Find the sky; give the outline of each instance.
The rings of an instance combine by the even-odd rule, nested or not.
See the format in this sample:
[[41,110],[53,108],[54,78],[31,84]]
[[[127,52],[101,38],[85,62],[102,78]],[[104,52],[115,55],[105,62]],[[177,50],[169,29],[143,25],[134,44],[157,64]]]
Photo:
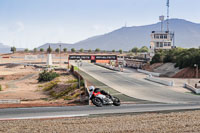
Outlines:
[[[166,0],[0,0],[0,42],[6,45],[13,46],[20,48],[27,48],[32,49],[46,43],[56,43],[60,42],[65,43],[75,43],[93,36],[107,33],[120,28],[126,25],[129,27],[134,26],[138,26],[151,24],[159,22],[158,18],[161,14],[166,16]],[[170,18],[176,18],[185,19],[196,23],[200,23],[200,10],[199,6],[200,4],[200,0],[170,0]]]

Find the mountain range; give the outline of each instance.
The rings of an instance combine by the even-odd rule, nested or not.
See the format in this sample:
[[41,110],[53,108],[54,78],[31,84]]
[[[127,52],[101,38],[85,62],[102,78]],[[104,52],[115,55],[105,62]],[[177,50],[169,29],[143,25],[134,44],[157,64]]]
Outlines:
[[[151,38],[150,37],[151,32],[154,31],[160,31],[161,27],[161,23],[159,22],[154,24],[141,26],[123,27],[113,31],[105,34],[92,37],[89,38],[73,44],[61,43],[47,43],[38,47],[38,49],[42,48],[47,49],[50,45],[54,50],[59,47],[60,44],[63,50],[63,48],[68,48],[69,51],[72,48],[79,49],[83,48],[84,49],[93,49],[99,48],[102,50],[113,50],[113,49],[117,50],[121,49],[125,50],[129,50],[133,48],[134,47],[140,47],[145,46],[149,47]],[[170,19],[169,21],[170,25],[169,26],[171,32],[172,30],[175,34],[175,44],[177,47],[181,47],[186,48],[196,47],[196,48],[200,46],[200,24],[191,22],[183,19]],[[2,48],[1,43],[0,45],[0,53]],[[164,25],[166,25],[166,21],[164,21]],[[166,30],[166,26],[164,26],[165,28]]]
[[[161,29],[161,24],[159,21],[158,23],[149,25],[141,26],[124,27],[102,35],[92,37],[82,41],[72,44],[62,44],[62,48],[66,47],[68,50],[72,48],[79,49],[83,48],[86,49],[94,49],[99,48],[103,50],[113,50],[113,49],[117,50],[121,49],[125,50],[129,50],[133,48],[134,47],[140,47],[145,46],[149,47],[151,38],[150,37],[151,32],[154,31],[160,31]],[[200,45],[200,24],[187,21],[183,19],[170,19],[169,22],[170,31],[173,31],[175,34],[175,45],[178,47],[190,48],[193,47],[199,47]],[[60,44],[56,43],[48,43],[38,47],[41,48],[45,48],[45,49],[50,45],[53,49],[58,48]],[[166,25],[166,23],[168,22],[164,21],[164,25]]]

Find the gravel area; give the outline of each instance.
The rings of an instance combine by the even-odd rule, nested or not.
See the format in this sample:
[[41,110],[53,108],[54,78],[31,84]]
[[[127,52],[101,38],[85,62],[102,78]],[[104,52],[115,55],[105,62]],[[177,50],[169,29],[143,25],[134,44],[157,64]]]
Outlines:
[[155,113],[133,114],[121,115],[103,116],[91,117],[69,118],[58,119],[38,120],[26,120],[0,121],[0,132],[3,133],[73,133],[77,133],[81,132],[86,133],[92,133],[99,132],[103,133],[107,132],[122,133],[128,132],[139,133],[183,133],[181,132],[194,133],[192,132],[199,133],[200,131],[200,111],[187,111],[189,112],[184,112],[162,113]]

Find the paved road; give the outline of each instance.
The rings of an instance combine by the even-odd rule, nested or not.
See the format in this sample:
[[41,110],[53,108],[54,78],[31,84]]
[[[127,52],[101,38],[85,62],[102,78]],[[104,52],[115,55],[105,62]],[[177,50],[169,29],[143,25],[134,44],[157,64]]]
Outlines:
[[107,106],[99,108],[100,107],[90,106],[78,106],[58,107],[45,107],[25,108],[16,108],[0,109],[0,120],[8,120],[27,119],[32,119],[51,118],[59,118],[66,117],[83,116],[87,116],[101,114],[105,114],[122,113],[126,113],[143,112],[147,112],[164,111],[173,110],[171,111],[178,110],[198,109],[200,109],[200,105],[194,104],[125,104],[123,105],[118,107],[114,106]]
[[195,95],[188,93],[184,93],[173,91],[173,90],[166,87],[166,86],[148,82],[149,81],[144,81],[144,80],[137,77],[130,76],[130,75],[134,75],[135,72],[130,70],[123,73],[124,72],[116,72],[88,63],[83,63],[83,65],[80,69],[85,72],[92,76],[96,79],[107,85],[120,92],[128,96],[140,99],[157,102],[168,103],[200,103],[200,96]]
[[128,96],[123,94],[124,93],[121,93],[110,87],[103,83],[98,80],[97,80],[88,74],[80,70],[79,73],[83,76],[85,80],[89,81],[88,84],[89,85],[91,84],[95,86],[96,87],[100,88],[106,91],[107,92],[108,92],[112,95],[118,97],[121,101],[123,103],[132,103],[139,104],[143,104],[156,103],[154,102],[144,100],[131,97]]

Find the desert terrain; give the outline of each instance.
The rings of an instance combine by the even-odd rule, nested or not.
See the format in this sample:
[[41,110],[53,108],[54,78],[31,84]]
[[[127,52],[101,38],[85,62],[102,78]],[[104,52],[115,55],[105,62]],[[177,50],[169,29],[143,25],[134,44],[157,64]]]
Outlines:
[[2,86],[2,90],[0,93],[0,99],[19,99],[23,101],[34,100],[38,100],[42,98],[46,98],[48,96],[46,96],[39,90],[38,85],[39,85],[37,79],[40,71],[36,69],[33,67],[25,67],[22,65],[14,65],[6,64],[8,65],[4,65],[0,66],[0,74],[1,78],[3,78],[0,82],[0,83]]
[[[32,64],[37,64],[37,66],[43,66],[47,65],[45,64],[47,59],[27,60],[24,58],[26,54],[27,53],[17,53],[13,54],[5,54],[0,56],[5,58],[0,58],[0,84],[2,88],[1,87],[0,96],[0,100],[12,99],[13,100],[20,100],[22,105],[23,104],[35,104],[32,106],[36,106],[36,104],[67,104],[78,98],[78,94],[77,93],[82,93],[81,91],[77,91],[69,92],[69,95],[72,95],[76,93],[76,97],[75,96],[73,100],[70,96],[67,96],[71,98],[65,98],[54,97],[44,90],[45,88],[49,86],[50,82],[38,82],[39,73],[40,73],[45,69],[26,65],[27,63]],[[62,92],[63,91],[69,87],[69,85],[74,84],[70,81],[75,81],[74,83],[77,84],[77,82],[76,77],[75,77],[70,73],[66,71],[56,71],[56,72],[61,75],[56,79],[55,80],[60,82],[57,84],[57,89],[59,89],[59,87],[63,88]],[[54,64],[55,68],[60,66],[63,68],[67,68],[67,64],[64,64],[65,61],[67,61],[67,57],[64,53],[61,60],[62,64],[58,63],[60,61],[59,57],[56,57],[59,55],[54,55],[53,63],[54,62],[58,62]],[[10,105],[12,107],[16,105]],[[1,103],[2,107],[4,106]]]

